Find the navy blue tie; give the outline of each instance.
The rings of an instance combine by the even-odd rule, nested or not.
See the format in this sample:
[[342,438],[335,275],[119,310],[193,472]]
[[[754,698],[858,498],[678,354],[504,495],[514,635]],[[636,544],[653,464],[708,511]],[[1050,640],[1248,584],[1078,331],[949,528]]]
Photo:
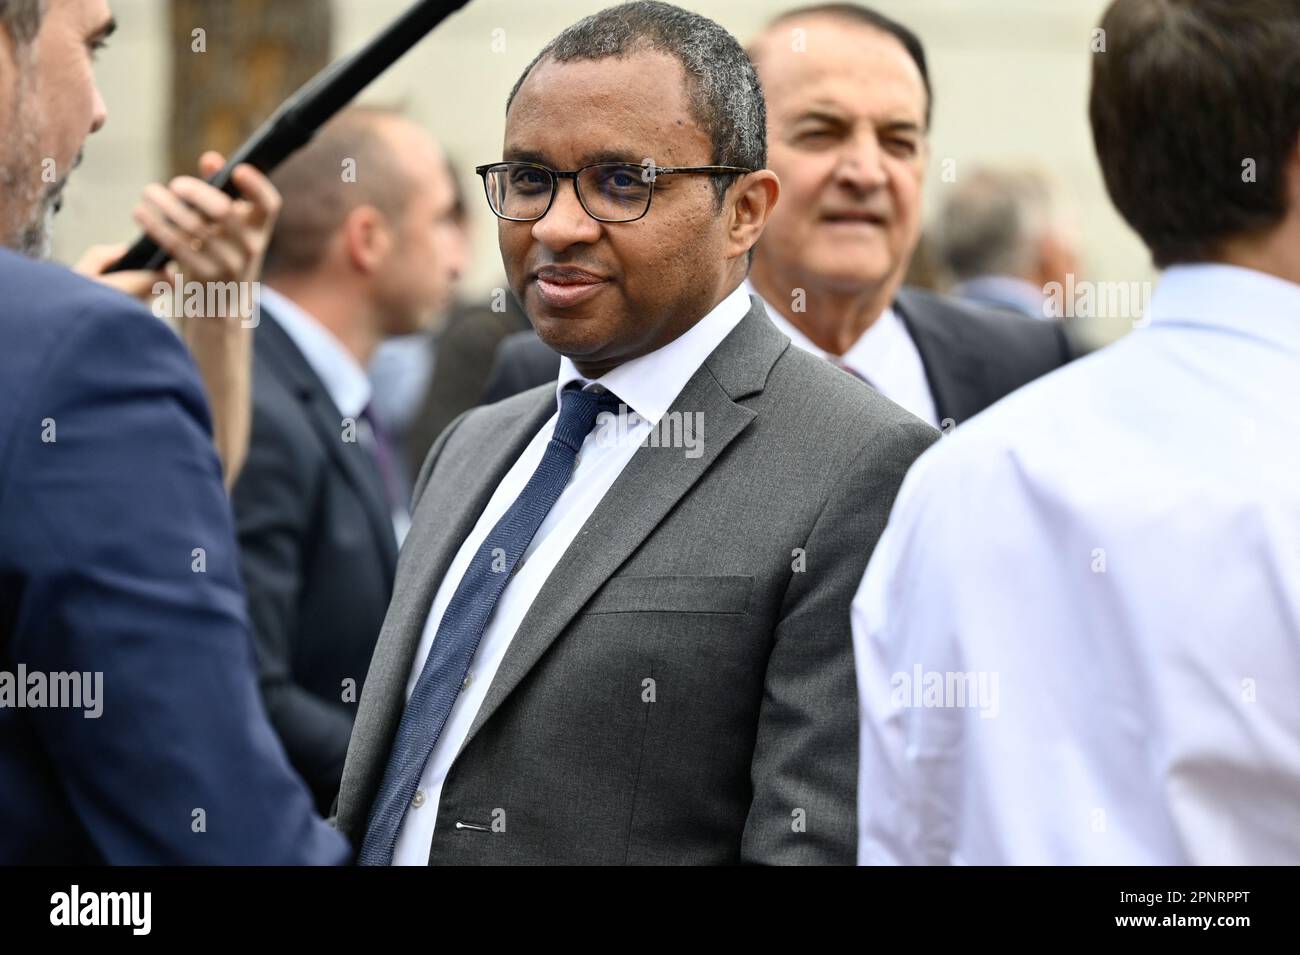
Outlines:
[[470,665],[495,606],[517,564],[570,479],[579,450],[602,411],[617,413],[621,402],[611,391],[584,391],[571,387],[563,393],[556,427],[541,460],[522,492],[492,529],[472,559],[444,613],[421,674],[400,721],[385,773],[374,803],[358,861],[362,865],[391,865],[397,835],[422,775],[465,680]]

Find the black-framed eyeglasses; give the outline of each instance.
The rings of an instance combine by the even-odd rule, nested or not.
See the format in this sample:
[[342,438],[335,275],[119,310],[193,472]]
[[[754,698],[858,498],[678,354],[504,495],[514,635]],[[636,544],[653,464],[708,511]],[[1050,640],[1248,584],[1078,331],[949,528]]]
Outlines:
[[557,171],[543,165],[529,162],[500,162],[476,167],[475,172],[483,178],[487,198],[492,212],[501,219],[522,222],[535,221],[544,217],[552,206],[559,179],[572,179],[579,202],[585,211],[596,220],[609,223],[630,222],[641,218],[648,213],[657,176],[682,174],[739,175],[754,171],[743,167],[719,165],[684,167],[663,167],[652,164],[605,162],[590,164],[573,171]]

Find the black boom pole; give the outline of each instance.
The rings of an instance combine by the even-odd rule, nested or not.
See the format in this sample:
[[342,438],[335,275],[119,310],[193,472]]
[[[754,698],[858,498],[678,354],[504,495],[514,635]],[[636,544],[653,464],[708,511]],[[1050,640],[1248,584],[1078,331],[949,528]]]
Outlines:
[[[268,174],[286,158],[309,141],[319,128],[446,18],[464,6],[470,0],[419,0],[364,47],[321,71],[292,96],[244,143],[233,153],[224,167],[207,181],[233,197],[237,192],[231,182],[231,173],[238,164],[247,163]],[[154,270],[162,267],[170,256],[151,239],[144,235],[107,271]]]

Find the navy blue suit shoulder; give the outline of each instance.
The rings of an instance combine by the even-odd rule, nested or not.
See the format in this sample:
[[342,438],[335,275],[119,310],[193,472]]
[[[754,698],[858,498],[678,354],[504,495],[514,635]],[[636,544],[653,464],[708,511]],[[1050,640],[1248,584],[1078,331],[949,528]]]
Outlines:
[[87,688],[99,681],[98,713],[83,707],[0,707],[0,863],[336,863],[346,859],[346,844],[311,811],[310,795],[288,765],[259,701],[229,504],[223,489],[201,382],[184,346],[167,327],[127,297],[61,269],[0,252],[0,665],[0,671],[84,674]]

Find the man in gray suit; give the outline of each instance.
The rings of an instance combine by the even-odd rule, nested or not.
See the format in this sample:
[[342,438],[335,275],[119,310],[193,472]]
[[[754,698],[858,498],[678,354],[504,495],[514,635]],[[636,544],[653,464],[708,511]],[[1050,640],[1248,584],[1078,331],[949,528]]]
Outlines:
[[457,418],[434,445],[419,477],[412,527],[399,563],[395,594],[368,674],[344,771],[336,824],[359,844],[361,864],[504,863],[851,863],[855,853],[855,680],[847,611],[906,468],[936,438],[936,432],[841,370],[792,347],[741,288],[749,255],[778,196],[778,181],[765,167],[764,106],[756,75],[735,39],[712,21],[666,4],[639,1],[589,16],[549,43],[516,85],[507,107],[504,161],[481,167],[509,281],[542,339],[563,356],[558,380]]

